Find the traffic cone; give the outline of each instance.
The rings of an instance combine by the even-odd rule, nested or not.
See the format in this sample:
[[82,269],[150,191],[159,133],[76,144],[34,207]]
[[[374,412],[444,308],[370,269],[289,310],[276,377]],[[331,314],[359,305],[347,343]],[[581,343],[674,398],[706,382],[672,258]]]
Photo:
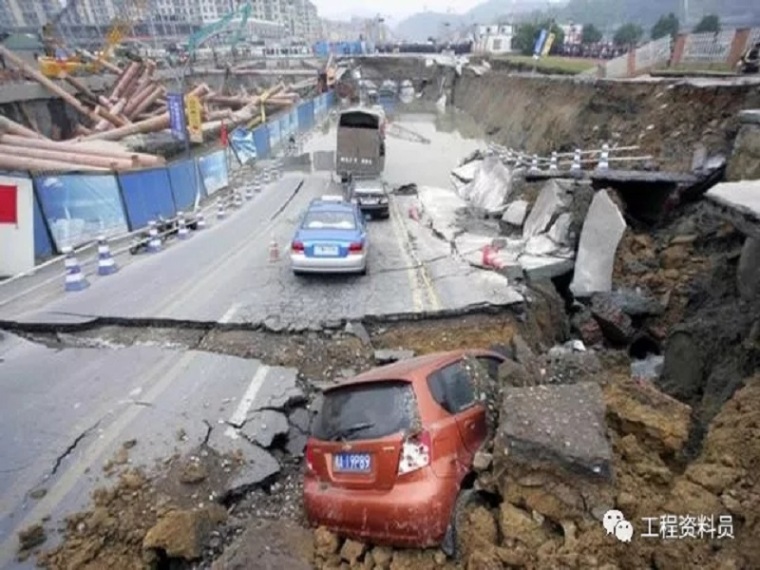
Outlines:
[[270,243],[269,252],[269,258],[270,262],[275,262],[279,261],[279,247],[275,237],[273,235]]
[[226,217],[226,213],[224,205],[222,200],[218,200],[217,205],[217,220],[222,220]]
[[600,158],[597,165],[597,170],[605,170],[609,169],[609,144],[603,144],[601,153]]
[[558,159],[557,152],[553,151],[551,155],[549,170],[554,171],[558,170]]
[[540,170],[538,164],[538,156],[534,154],[532,158],[530,170],[532,172],[536,172]]
[[198,230],[201,230],[206,228],[207,227],[205,217],[202,210],[198,210],[197,214],[196,215],[196,225]]
[[253,199],[253,189],[251,185],[247,185],[245,189],[245,197],[246,201],[249,201]]
[[254,192],[256,193],[260,193],[262,190],[262,184],[260,180],[261,179],[256,179],[256,180],[254,183]]
[[178,227],[177,238],[183,240],[188,239],[189,233],[184,216],[182,212],[178,213],[178,217],[177,224],[178,222]]
[[241,193],[239,192],[235,192],[234,195],[234,204],[236,208],[241,208],[243,205],[243,198]]
[[65,260],[64,263],[66,271],[65,280],[65,291],[80,291],[88,287],[89,283],[82,272],[79,262],[74,253],[72,247],[68,246],[61,249],[65,256]]
[[580,149],[576,149],[574,153],[573,161],[571,167],[571,171],[576,171],[581,170],[581,151]]
[[161,238],[158,231],[155,221],[148,221],[149,229],[149,239],[147,247],[147,251],[152,253],[156,253],[161,251],[162,247]]
[[100,236],[98,239],[98,275],[103,276],[110,275],[119,270],[110,252],[110,248],[104,236]]
[[271,181],[271,175],[269,170],[266,170],[263,175],[263,178],[264,184],[269,184]]

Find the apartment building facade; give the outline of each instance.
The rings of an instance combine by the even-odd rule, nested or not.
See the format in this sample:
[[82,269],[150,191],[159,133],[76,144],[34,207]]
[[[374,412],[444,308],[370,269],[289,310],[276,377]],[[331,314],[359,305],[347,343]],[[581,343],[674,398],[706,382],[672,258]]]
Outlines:
[[39,28],[47,22],[62,9],[62,4],[57,0],[0,0],[0,29],[5,30],[10,30],[20,28]]

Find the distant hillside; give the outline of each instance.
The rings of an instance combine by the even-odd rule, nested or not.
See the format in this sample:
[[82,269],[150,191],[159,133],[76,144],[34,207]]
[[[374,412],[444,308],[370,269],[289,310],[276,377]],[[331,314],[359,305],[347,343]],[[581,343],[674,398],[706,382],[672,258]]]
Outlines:
[[449,23],[452,28],[456,28],[466,25],[485,23],[490,23],[502,17],[507,18],[514,14],[522,14],[547,7],[547,0],[487,0],[463,14],[448,14],[431,11],[415,14],[399,22],[395,29],[395,34],[408,40],[419,41],[425,40],[429,37],[435,37],[441,34],[445,23]]
[[[696,24],[706,14],[717,13],[726,26],[760,26],[760,3],[756,0],[688,0],[688,18],[684,11],[684,0],[570,0],[550,3],[552,15],[561,21],[571,21],[579,23],[592,23],[603,29],[611,30],[624,23],[630,22],[640,24],[648,30],[662,15],[672,12],[676,14],[681,22],[682,28],[686,29]],[[429,37],[439,36],[442,32],[444,23],[448,22],[453,28],[478,23],[493,23],[499,19],[511,20],[518,16],[540,10],[548,12],[547,2],[539,0],[487,0],[461,15],[430,12],[418,13],[400,22],[395,29],[397,36],[410,40],[425,40]]]

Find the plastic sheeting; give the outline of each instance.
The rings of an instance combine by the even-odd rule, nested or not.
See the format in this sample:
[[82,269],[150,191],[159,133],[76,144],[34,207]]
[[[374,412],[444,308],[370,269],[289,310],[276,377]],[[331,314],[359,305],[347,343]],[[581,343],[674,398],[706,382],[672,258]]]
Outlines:
[[256,128],[253,132],[255,145],[258,158],[263,159],[267,158],[270,154],[271,151],[270,146],[270,134],[267,125],[263,125]]
[[145,227],[152,220],[157,220],[160,216],[171,218],[175,216],[176,211],[169,174],[167,168],[159,168],[119,174],[119,180],[122,191],[123,200],[126,208],[130,229],[134,230]]
[[34,244],[35,258],[44,258],[53,255],[53,244],[50,238],[45,220],[37,197],[35,194],[34,201],[33,223],[34,239]]
[[39,177],[34,180],[44,215],[58,251],[67,246],[75,247],[94,240],[100,235],[109,236],[128,232],[128,226],[116,176],[95,174],[93,175],[68,175]]
[[197,159],[200,173],[207,194],[210,195],[228,186],[229,184],[226,151],[220,150]]
[[257,152],[253,132],[238,126],[230,135],[230,146],[241,164],[247,164],[257,158]]
[[270,152],[274,150],[279,145],[281,141],[280,122],[277,120],[268,123],[267,127],[269,134],[269,144]]
[[313,101],[308,101],[298,106],[296,112],[297,112],[299,129],[304,131],[313,127],[314,123],[314,105]]
[[188,159],[171,164],[167,167],[174,203],[178,210],[185,210],[194,209],[196,202],[200,200],[204,195],[203,183],[200,174],[197,169],[197,165],[195,159]]

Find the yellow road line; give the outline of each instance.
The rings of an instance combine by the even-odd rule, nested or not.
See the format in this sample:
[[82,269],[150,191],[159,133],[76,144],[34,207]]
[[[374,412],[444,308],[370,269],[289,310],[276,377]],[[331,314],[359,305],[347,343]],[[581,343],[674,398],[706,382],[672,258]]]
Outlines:
[[409,282],[410,289],[412,296],[413,312],[424,312],[424,305],[417,280],[417,273],[413,266],[417,263],[411,257],[406,248],[406,242],[404,231],[402,230],[397,207],[395,200],[391,200],[390,210],[391,212],[391,223],[398,242],[399,246],[408,268],[406,272]]

